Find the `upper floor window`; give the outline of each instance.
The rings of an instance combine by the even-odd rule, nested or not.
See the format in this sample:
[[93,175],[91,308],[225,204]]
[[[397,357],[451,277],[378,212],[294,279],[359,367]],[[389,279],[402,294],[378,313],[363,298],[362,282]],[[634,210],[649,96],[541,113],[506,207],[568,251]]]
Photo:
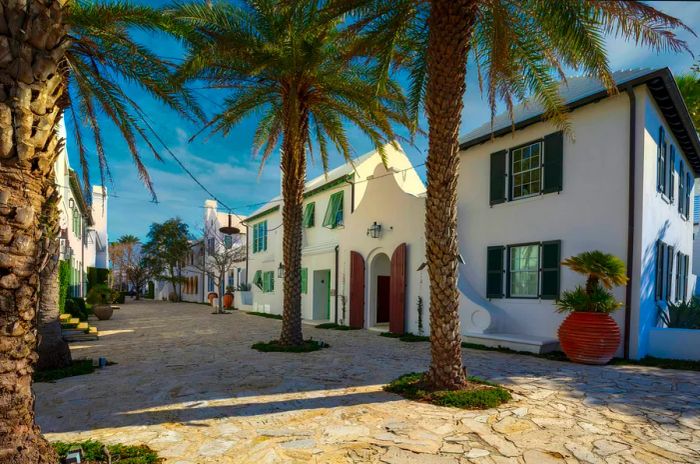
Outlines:
[[519,146],[491,154],[490,165],[490,204],[493,205],[509,201],[536,195],[562,191],[563,181],[563,134],[561,131],[547,135],[541,139]]
[[343,208],[344,192],[340,191],[334,193],[330,196],[322,226],[333,229],[343,225],[344,218],[343,215]]
[[303,220],[303,228],[309,228],[314,227],[315,223],[315,202],[310,202],[305,206]]
[[233,237],[230,235],[224,235],[224,245],[226,249],[230,249],[232,247],[233,243]]
[[542,188],[541,177],[541,163],[542,157],[541,148],[542,142],[538,142],[511,150],[511,170],[513,178],[512,185],[511,198],[514,199],[539,194]]
[[253,226],[253,253],[259,252],[267,250],[267,221],[263,221],[258,223]]

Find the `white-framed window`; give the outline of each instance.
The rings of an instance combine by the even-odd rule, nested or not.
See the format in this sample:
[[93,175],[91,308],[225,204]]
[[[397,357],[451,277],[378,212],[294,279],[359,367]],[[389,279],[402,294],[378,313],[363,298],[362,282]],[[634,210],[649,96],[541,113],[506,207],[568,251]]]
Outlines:
[[526,244],[524,245],[517,245],[509,247],[509,297],[514,298],[537,298],[539,294],[539,274],[540,244]]
[[516,199],[539,194],[542,189],[542,142],[539,141],[534,143],[511,150],[511,169],[512,175],[511,198]]

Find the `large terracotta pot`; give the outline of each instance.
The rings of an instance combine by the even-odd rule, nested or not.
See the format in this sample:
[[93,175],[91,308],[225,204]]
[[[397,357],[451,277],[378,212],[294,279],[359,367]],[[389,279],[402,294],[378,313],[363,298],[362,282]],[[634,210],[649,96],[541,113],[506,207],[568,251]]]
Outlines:
[[212,301],[217,298],[218,298],[218,294],[215,292],[209,292],[207,296],[207,298],[210,304],[212,304]]
[[95,316],[100,320],[107,320],[111,318],[113,314],[113,309],[111,305],[94,305],[92,309]]
[[234,296],[231,292],[227,292],[224,294],[223,301],[223,307],[228,308],[232,307],[234,300]]
[[613,357],[620,343],[621,337],[620,330],[617,324],[608,314],[589,312],[572,312],[561,325],[558,331],[559,340],[563,351],[571,361],[580,363],[601,365],[609,362]]

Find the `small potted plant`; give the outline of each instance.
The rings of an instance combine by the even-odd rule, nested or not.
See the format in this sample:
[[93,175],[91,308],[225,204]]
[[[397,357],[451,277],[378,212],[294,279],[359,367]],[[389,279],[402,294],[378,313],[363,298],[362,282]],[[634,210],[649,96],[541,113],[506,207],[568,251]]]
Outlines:
[[557,311],[561,313],[570,313],[561,325],[558,331],[559,340],[563,351],[571,361],[588,364],[605,364],[610,361],[619,347],[621,336],[619,327],[610,314],[620,308],[623,304],[616,300],[610,290],[614,287],[626,284],[627,280],[624,263],[616,256],[598,251],[589,251],[566,259],[561,263],[574,271],[587,276],[585,288],[579,285],[573,291],[565,291],[557,303]]
[[234,288],[231,286],[227,286],[223,298],[223,304],[224,308],[230,308],[233,306],[234,298],[234,293],[233,295]]
[[106,285],[100,284],[92,287],[87,295],[86,302],[92,305],[92,311],[99,320],[107,320],[111,318],[113,314],[113,309],[111,305],[112,297],[112,290]]

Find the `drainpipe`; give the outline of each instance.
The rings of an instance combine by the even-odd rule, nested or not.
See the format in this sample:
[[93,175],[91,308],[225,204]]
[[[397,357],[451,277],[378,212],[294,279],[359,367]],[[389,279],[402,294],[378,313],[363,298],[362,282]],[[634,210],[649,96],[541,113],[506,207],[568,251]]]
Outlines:
[[354,211],[355,207],[355,183],[350,180],[346,178],[345,183],[346,181],[349,185],[350,183],[351,191],[351,199],[350,203],[351,209],[351,215]]
[[247,224],[245,224],[246,232],[246,257],[245,261],[246,263],[245,276],[245,280],[247,284],[248,282],[249,266],[249,228]]
[[201,303],[204,303],[206,299],[205,295],[206,289],[205,291],[206,286],[205,281],[206,275],[205,271],[206,265],[206,255],[207,243],[206,231],[202,242],[203,259],[202,264],[202,290]]
[[84,271],[85,265],[84,258],[86,237],[84,224],[86,221],[85,217],[82,217],[81,230],[81,252],[80,275],[80,296],[84,298],[85,297],[84,278]]
[[627,92],[630,102],[629,156],[629,160],[628,167],[629,171],[628,190],[628,210],[627,245],[627,270],[628,282],[625,290],[624,337],[623,347],[625,359],[629,359],[630,345],[630,338],[632,294],[634,265],[635,216],[635,178],[636,156],[636,101],[633,87],[628,87]]
[[335,274],[334,278],[335,282],[335,291],[334,300],[335,310],[334,321],[336,325],[338,322],[338,293],[339,289],[338,286],[339,278],[338,280],[339,260],[339,245],[335,245],[335,261],[334,265],[335,269]]

